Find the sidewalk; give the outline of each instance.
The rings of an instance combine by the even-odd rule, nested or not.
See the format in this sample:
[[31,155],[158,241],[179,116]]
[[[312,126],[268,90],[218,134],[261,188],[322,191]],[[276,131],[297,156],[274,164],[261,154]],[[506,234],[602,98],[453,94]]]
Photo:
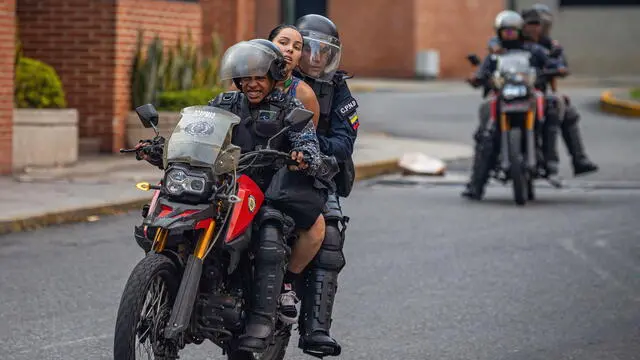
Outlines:
[[[141,191],[135,188],[135,184],[140,181],[157,182],[162,176],[162,171],[144,162],[136,161],[134,155],[107,155],[88,158],[84,158],[73,167],[50,169],[33,169],[23,174],[12,177],[0,177],[0,234],[25,230],[53,224],[91,220],[93,216],[115,213],[139,208],[150,199],[152,193]],[[361,133],[358,137],[354,154],[357,178],[362,179],[398,171],[398,160],[405,152],[419,152],[446,161],[469,157],[473,154],[470,146],[445,142],[411,140],[370,133]]]

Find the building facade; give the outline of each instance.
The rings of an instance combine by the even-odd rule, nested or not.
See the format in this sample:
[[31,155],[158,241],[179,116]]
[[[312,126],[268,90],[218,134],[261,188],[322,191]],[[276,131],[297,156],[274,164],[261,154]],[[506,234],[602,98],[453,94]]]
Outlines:
[[440,61],[440,78],[464,77],[471,69],[464,58],[468,52],[481,51],[487,38],[491,35],[493,18],[503,8],[504,0],[400,0],[393,3],[378,0],[1,0],[0,5],[0,173],[11,173],[14,60],[15,40],[20,38],[25,56],[35,58],[53,66],[61,78],[69,107],[78,109],[81,147],[92,144],[103,152],[115,152],[124,145],[126,116],[130,108],[129,79],[138,28],[146,31],[146,40],[150,40],[156,33],[167,43],[173,42],[189,28],[197,41],[207,45],[214,30],[221,35],[226,47],[238,41],[255,37],[266,37],[269,31],[286,18],[293,18],[308,13],[321,13],[333,19],[338,26],[344,47],[342,67],[360,77],[382,77],[411,78],[415,75],[417,51],[437,50]]

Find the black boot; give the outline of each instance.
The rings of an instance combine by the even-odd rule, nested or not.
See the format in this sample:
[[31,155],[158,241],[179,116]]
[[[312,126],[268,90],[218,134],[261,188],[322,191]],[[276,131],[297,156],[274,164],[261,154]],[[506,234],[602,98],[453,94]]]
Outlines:
[[338,356],[341,352],[341,347],[339,343],[330,336],[330,330],[332,318],[332,313],[335,296],[337,289],[337,282],[338,272],[318,268],[310,270],[307,277],[305,295],[302,302],[303,312],[301,319],[301,335],[299,339],[299,347],[307,354],[318,357],[329,356]]
[[546,169],[546,176],[549,183],[553,186],[558,188],[562,186],[562,180],[558,174],[558,169],[559,157],[557,148],[558,122],[548,117],[544,126],[542,146],[545,159]]
[[465,190],[461,194],[461,196],[474,200],[481,200],[484,195],[484,190],[487,182],[488,182],[491,169],[495,166],[495,160],[497,159],[498,153],[495,149],[495,142],[492,133],[488,132],[476,143],[472,168],[470,179],[466,186]]
[[563,126],[562,133],[564,141],[572,158],[572,163],[574,172],[574,176],[598,171],[598,166],[589,160],[586,154],[582,140],[579,127],[577,122],[573,123],[569,123],[565,126]]
[[245,333],[239,337],[238,350],[260,353],[264,351],[271,342],[279,296],[284,275],[284,269],[286,253],[282,239],[282,230],[277,226],[266,224],[260,229],[260,245],[256,254],[251,306],[245,329]]

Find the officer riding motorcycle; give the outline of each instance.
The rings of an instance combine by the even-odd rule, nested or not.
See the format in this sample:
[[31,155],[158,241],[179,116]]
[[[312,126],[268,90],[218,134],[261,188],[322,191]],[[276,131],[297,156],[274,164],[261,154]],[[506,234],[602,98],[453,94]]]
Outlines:
[[[486,146],[487,142],[494,142],[499,139],[498,134],[499,129],[494,124],[489,122],[489,101],[484,100],[479,109],[480,124],[474,135],[475,145],[475,152],[470,179],[461,195],[474,200],[481,200],[484,194],[484,189],[489,177],[488,171],[480,172],[482,168],[489,169],[493,166],[485,167],[481,166],[483,162],[494,164],[499,154],[492,150],[490,154],[488,150],[498,147]],[[534,44],[525,44],[523,37],[522,30],[524,23],[523,19],[517,12],[506,10],[497,15],[495,21],[495,27],[497,38],[493,43],[494,52],[498,52],[514,50],[524,50],[531,53],[530,61],[532,66],[539,69],[557,67],[555,63],[549,58],[541,47]],[[560,186],[560,181],[557,176],[558,168],[557,160],[554,156],[556,145],[559,117],[562,110],[560,102],[554,97],[546,98],[545,120],[542,130],[542,147],[545,160],[546,174],[548,181],[555,186]],[[495,63],[492,59],[494,54],[490,53],[477,71],[468,81],[475,87],[484,85],[487,89],[488,75],[494,71]]]
[[[296,98],[285,94],[274,86],[285,76],[285,59],[276,47],[258,39],[235,44],[225,52],[220,65],[220,80],[232,80],[240,91],[230,91],[221,94],[207,104],[232,112],[241,118],[241,122],[234,128],[231,142],[241,148],[242,153],[264,148],[271,137],[283,130],[285,117],[294,109],[303,106]],[[319,181],[319,172],[323,171],[323,161],[313,123],[311,119],[302,130],[288,129],[282,136],[274,137],[269,145],[272,149],[290,153],[299,165],[288,169],[266,169],[248,174],[264,190],[266,205],[261,221],[269,221],[270,217],[282,217],[283,213],[292,218],[297,228],[309,228],[314,224],[327,200],[327,190],[329,183]],[[265,234],[260,239],[254,250],[255,266],[249,311],[244,333],[239,339],[238,349],[256,353],[263,352],[269,345],[275,324],[279,290],[283,281],[287,250],[283,239]],[[161,153],[157,151],[155,156],[140,156],[155,165],[161,166]],[[300,199],[300,203],[288,202],[296,198]]]
[[[550,33],[553,17],[551,10],[547,5],[541,4],[535,4],[529,9],[522,10],[522,16],[525,22],[524,28],[527,39],[540,45],[546,49],[550,57],[558,62],[568,68],[568,64],[562,46],[555,40],[550,37]],[[568,95],[562,95],[566,109],[560,124],[561,133],[568,151],[572,158],[572,164],[575,176],[598,171],[598,166],[588,159],[586,153],[580,132],[579,123],[580,116],[575,106],[570,101]],[[557,83],[554,78],[549,85],[553,93],[557,93]]]
[[333,306],[337,289],[337,279],[340,272],[346,264],[343,252],[346,226],[349,219],[342,212],[339,197],[346,197],[350,194],[355,177],[355,172],[352,155],[359,125],[357,110],[358,104],[349,91],[346,81],[349,77],[339,69],[342,48],[336,25],[326,17],[310,13],[296,20],[295,25],[303,36],[303,50],[296,76],[302,79],[315,91],[320,107],[320,115],[317,129],[317,133],[322,153],[337,158],[341,170],[335,178],[336,192],[331,194],[323,211],[326,223],[325,238],[319,251],[307,270],[303,279],[304,294],[301,307],[299,347],[306,353],[317,356],[338,356],[341,352],[341,346],[330,334]]

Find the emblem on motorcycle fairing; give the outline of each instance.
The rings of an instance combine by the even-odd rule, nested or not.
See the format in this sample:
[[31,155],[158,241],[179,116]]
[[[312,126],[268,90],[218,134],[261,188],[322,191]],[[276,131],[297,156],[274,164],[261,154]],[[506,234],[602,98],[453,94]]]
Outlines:
[[248,208],[251,213],[252,213],[255,211],[256,203],[255,197],[253,195],[249,195],[248,200]]
[[212,134],[214,131],[214,127],[213,123],[205,121],[195,121],[185,126],[185,132],[193,136],[204,136]]

